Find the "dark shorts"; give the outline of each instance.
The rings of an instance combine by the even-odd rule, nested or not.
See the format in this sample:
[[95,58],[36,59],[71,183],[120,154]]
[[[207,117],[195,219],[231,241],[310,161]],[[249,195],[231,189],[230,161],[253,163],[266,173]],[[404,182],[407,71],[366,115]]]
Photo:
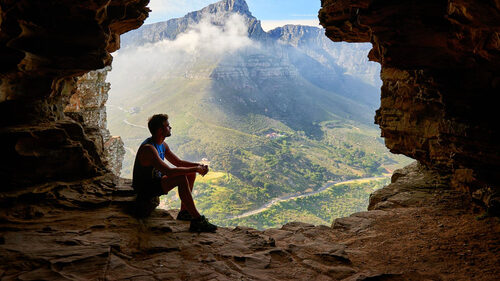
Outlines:
[[134,184],[133,187],[137,194],[142,196],[151,197],[159,196],[164,194],[164,192],[161,185],[161,178],[153,178],[150,180],[146,181],[142,181]]

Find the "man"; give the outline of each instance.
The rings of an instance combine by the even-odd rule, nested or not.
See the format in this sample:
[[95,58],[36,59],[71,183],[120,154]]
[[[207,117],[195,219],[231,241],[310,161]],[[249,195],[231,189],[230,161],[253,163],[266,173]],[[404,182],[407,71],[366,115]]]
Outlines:
[[[143,196],[148,196],[152,197],[166,194],[175,187],[178,186],[178,193],[181,200],[181,209],[177,217],[178,220],[182,220],[191,221],[190,226],[190,231],[197,232],[215,232],[217,227],[207,221],[205,217],[200,215],[195,206],[191,193],[197,173],[203,176],[208,172],[208,166],[179,159],[169,148],[163,140],[171,135],[171,127],[168,120],[168,115],[164,114],[156,114],[151,117],[148,122],[148,128],[152,135],[143,142],[139,148],[135,159],[133,173],[133,186],[137,193]],[[169,167],[164,161],[165,158],[176,167],[174,168]]]

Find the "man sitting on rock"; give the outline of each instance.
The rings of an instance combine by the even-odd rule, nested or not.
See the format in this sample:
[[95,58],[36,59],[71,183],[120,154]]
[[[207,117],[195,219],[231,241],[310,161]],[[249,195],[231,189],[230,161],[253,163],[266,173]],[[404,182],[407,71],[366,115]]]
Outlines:
[[[215,232],[218,227],[208,222],[204,216],[200,215],[195,206],[191,193],[197,173],[203,176],[208,172],[208,166],[179,159],[169,148],[163,140],[171,135],[171,127],[168,120],[168,115],[164,114],[156,114],[151,117],[148,122],[148,127],[152,135],[143,142],[139,148],[135,159],[133,171],[133,181],[132,186],[139,196],[149,198],[166,194],[175,187],[178,186],[178,193],[181,200],[181,209],[177,217],[178,220],[191,221],[190,226],[190,231],[197,232]],[[169,167],[164,161],[165,158],[176,167],[174,168]]]

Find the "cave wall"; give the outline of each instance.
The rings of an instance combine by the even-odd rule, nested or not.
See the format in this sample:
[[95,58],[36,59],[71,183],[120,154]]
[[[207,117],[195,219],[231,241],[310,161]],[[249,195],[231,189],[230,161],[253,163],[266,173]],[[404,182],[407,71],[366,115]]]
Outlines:
[[[394,153],[401,153],[417,159],[427,167],[449,177],[453,187],[471,192],[485,187],[498,191],[500,162],[496,105],[492,102],[500,87],[500,1],[437,1],[323,0],[319,17],[328,37],[335,41],[370,42],[374,45],[368,57],[382,65],[381,77],[383,81],[381,103],[375,119],[380,126],[387,145]],[[0,144],[2,168],[0,174],[8,184],[1,186],[4,191],[51,181],[82,179],[109,172],[103,148],[109,140],[97,117],[102,115],[102,105],[76,109],[76,104],[85,100],[85,94],[79,90],[85,83],[79,77],[92,70],[102,69],[112,63],[111,53],[119,48],[119,35],[142,25],[148,14],[148,0],[40,1],[0,0]]]
[[0,149],[2,166],[0,174],[5,180],[6,184],[2,184],[2,190],[6,192],[52,181],[73,181],[109,173],[109,161],[105,156],[105,146],[113,147],[116,139],[106,135],[99,124],[92,124],[92,120],[103,123],[101,118],[90,118],[89,115],[102,115],[101,105],[93,109],[88,106],[90,99],[82,99],[87,108],[81,111],[71,107],[76,97],[82,96],[85,78],[76,78],[92,70],[101,69],[111,64],[112,60],[110,53],[119,48],[120,34],[141,26],[149,13],[148,0],[36,1],[1,0],[0,7]]
[[[119,35],[142,24],[148,13],[147,0],[108,0],[104,1],[0,0],[0,163],[1,189],[0,278],[25,280],[154,278],[158,279],[227,277],[267,279],[307,279],[398,280],[462,280],[473,275],[493,281],[498,274],[498,229],[495,218],[480,219],[464,210],[465,204],[458,192],[437,190],[431,187],[445,187],[437,173],[447,176],[456,188],[467,190],[489,188],[498,193],[499,144],[496,105],[492,102],[500,83],[498,65],[500,53],[499,19],[500,1],[375,1],[359,0],[343,1],[323,0],[320,17],[328,36],[336,41],[372,42],[371,59],[382,64],[382,102],[376,118],[388,147],[394,152],[417,158],[422,163],[394,173],[391,187],[378,191],[372,199],[371,211],[336,220],[332,228],[301,223],[293,223],[263,232],[239,227],[229,231],[203,235],[189,233],[187,224],[175,220],[165,211],[159,212],[147,223],[135,221],[124,211],[133,201],[132,190],[115,185],[107,176],[93,177],[108,172],[104,155],[107,137],[102,120],[105,85],[101,71],[88,72],[111,65],[110,53],[119,47]],[[55,198],[59,209],[38,205]],[[102,90],[86,92],[89,85]]]
[[380,127],[387,147],[394,153],[401,153],[418,160],[426,166],[449,178],[453,187],[470,192],[486,188],[498,193],[500,182],[500,145],[498,129],[497,105],[492,101],[500,92],[500,1],[431,0],[417,1],[335,0],[322,0],[322,8],[319,13],[320,22],[326,29],[326,35],[334,41],[361,42],[372,42],[373,48],[369,54],[370,60],[381,63],[381,77],[383,82],[380,108],[375,115],[375,121]]
[[89,72],[77,78],[76,85],[76,89],[70,97],[64,110],[65,115],[82,124],[88,137],[96,144],[100,159],[104,160],[105,166],[109,170],[115,175],[119,176],[121,172],[122,164],[125,153],[124,144],[120,136],[111,136],[107,126],[107,116],[105,104],[108,98],[108,94],[111,85],[106,80],[107,75],[112,67],[108,66],[102,69]]

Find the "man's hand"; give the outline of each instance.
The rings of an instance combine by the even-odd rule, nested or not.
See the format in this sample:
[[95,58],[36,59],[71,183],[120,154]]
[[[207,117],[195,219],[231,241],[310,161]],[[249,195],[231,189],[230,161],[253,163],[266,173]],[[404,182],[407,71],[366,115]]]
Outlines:
[[209,170],[207,165],[200,164],[199,166],[198,164],[198,167],[197,172],[201,175],[203,176],[207,174]]

